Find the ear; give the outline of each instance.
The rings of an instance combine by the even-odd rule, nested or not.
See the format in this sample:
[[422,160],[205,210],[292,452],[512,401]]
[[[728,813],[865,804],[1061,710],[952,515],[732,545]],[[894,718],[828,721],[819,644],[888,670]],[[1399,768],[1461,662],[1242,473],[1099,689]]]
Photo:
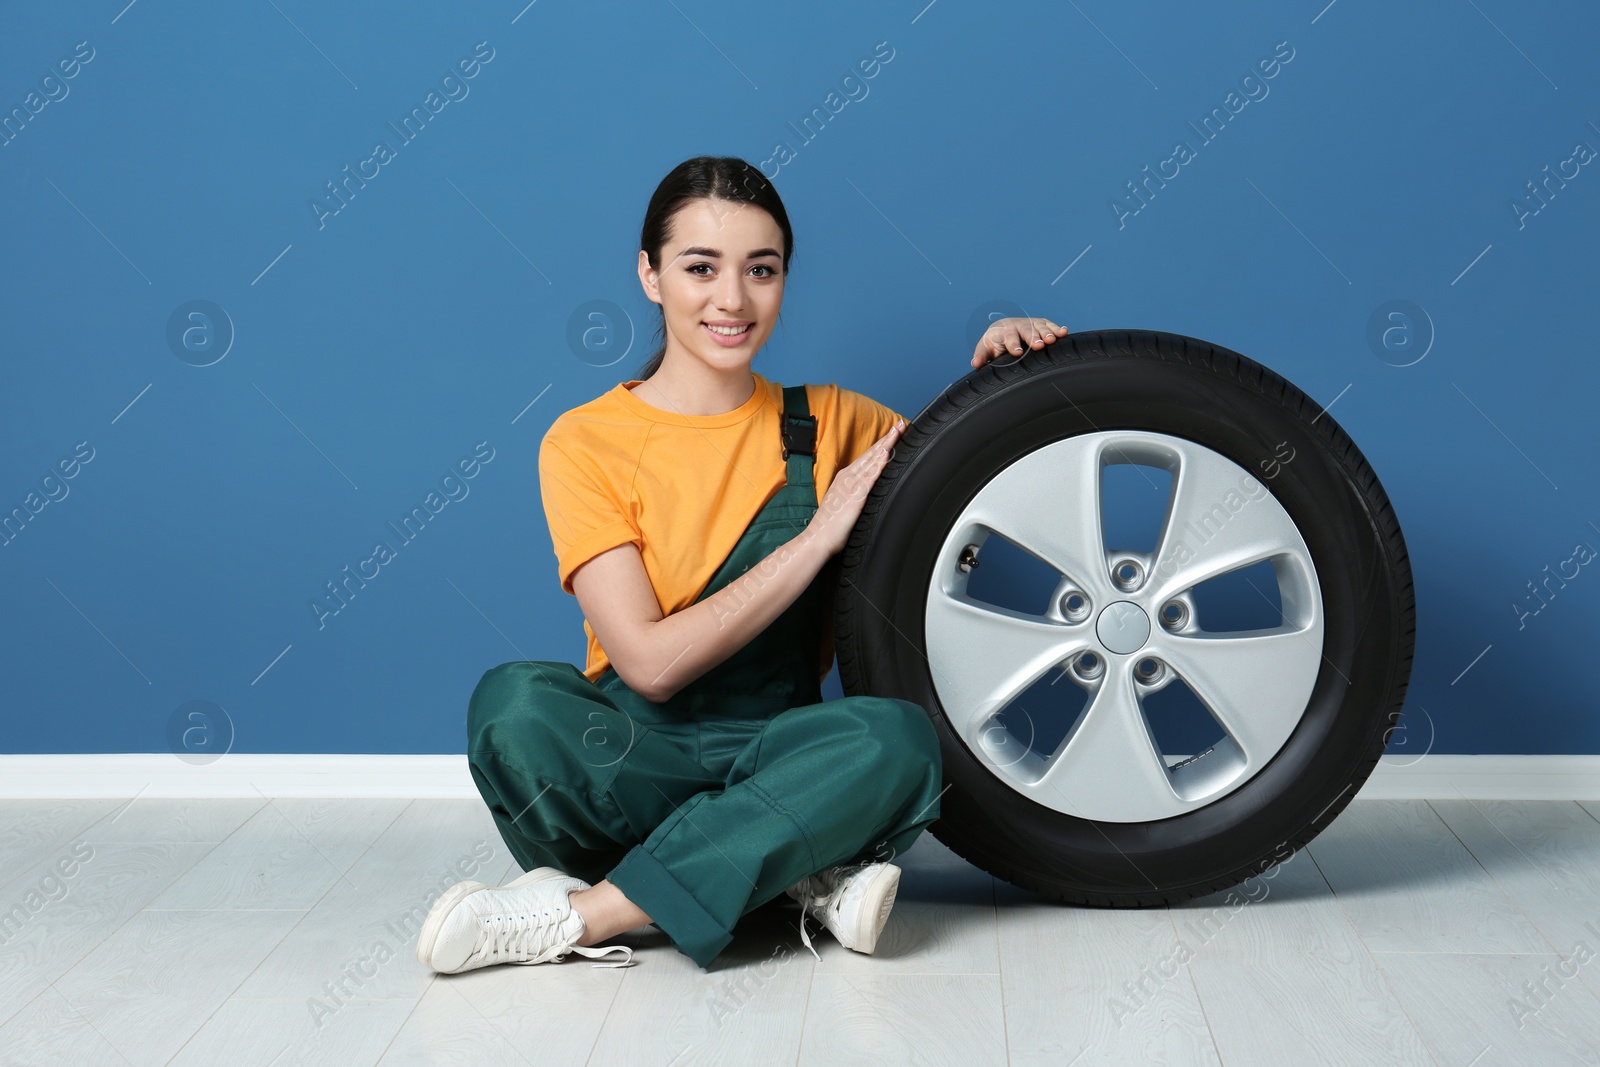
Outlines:
[[643,289],[648,299],[660,305],[661,301],[658,279],[660,274],[650,266],[648,254],[641,248],[638,259],[638,275]]

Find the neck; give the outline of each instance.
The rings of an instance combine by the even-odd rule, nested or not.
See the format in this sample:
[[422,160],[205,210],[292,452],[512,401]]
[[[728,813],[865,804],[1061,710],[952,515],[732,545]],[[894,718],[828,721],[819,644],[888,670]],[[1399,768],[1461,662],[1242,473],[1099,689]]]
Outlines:
[[672,360],[670,352],[658,370],[634,391],[647,390],[645,399],[666,410],[688,416],[705,416],[722,414],[736,409],[749,400],[755,388],[755,378],[748,364],[726,369],[716,369],[692,358]]

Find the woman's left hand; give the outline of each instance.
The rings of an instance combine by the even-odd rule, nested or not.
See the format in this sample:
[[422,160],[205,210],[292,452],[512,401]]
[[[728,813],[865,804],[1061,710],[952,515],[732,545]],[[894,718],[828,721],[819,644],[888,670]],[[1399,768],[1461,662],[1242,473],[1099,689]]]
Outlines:
[[1067,335],[1068,331],[1047,318],[1037,317],[1010,317],[997,320],[989,326],[977,344],[972,360],[972,366],[976,369],[1007,351],[1021,357],[1027,345],[1036,350]]

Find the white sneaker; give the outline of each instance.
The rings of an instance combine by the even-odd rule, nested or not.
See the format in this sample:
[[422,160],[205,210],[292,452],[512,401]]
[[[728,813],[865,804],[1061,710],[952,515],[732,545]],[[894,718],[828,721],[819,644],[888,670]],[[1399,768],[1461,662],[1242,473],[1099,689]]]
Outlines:
[[845,947],[866,954],[873,952],[895,900],[901,869],[887,861],[835,866],[807,877],[785,892],[802,905],[801,934],[803,943],[820,960],[805,927],[806,915],[814,916]]
[[420,931],[416,954],[420,963],[442,973],[455,973],[498,963],[528,964],[560,961],[570,952],[595,959],[622,952],[621,961],[592,964],[597,966],[630,966],[634,949],[623,945],[592,947],[575,945],[585,930],[583,916],[570,905],[569,892],[590,887],[588,883],[547,866],[530,871],[503,887],[490,887],[475,881],[462,881],[443,893],[431,908]]

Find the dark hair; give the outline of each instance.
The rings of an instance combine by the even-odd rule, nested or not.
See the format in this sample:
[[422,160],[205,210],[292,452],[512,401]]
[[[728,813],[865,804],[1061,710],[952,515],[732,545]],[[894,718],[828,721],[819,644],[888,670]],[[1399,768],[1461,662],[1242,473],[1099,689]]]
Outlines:
[[[792,230],[782,202],[772,184],[758,168],[737,157],[696,156],[681,163],[663,178],[649,201],[641,232],[640,247],[646,253],[651,269],[661,270],[661,255],[673,216],[681,207],[694,200],[711,198],[740,203],[749,203],[766,211],[778,224],[784,239],[783,270],[787,274],[793,247]],[[638,372],[638,379],[648,379],[659,367],[666,352],[664,308],[657,333],[662,339],[661,345]]]

